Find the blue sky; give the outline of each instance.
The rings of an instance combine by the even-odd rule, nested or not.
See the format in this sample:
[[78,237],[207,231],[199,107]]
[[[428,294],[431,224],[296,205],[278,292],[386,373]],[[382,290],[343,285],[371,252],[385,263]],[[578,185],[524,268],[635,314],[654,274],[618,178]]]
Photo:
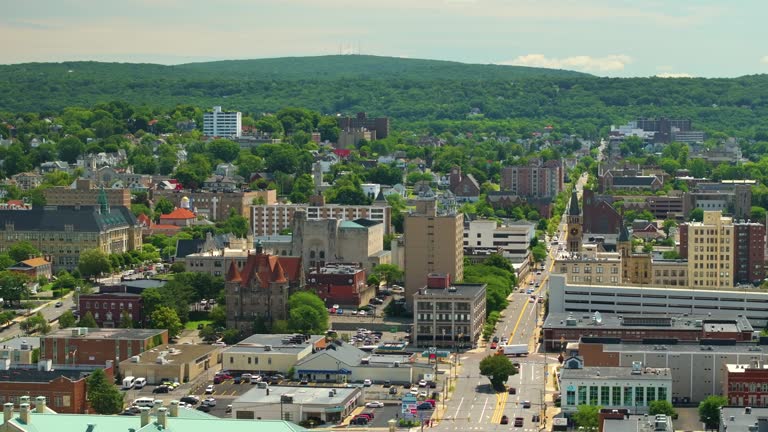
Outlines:
[[40,61],[88,60],[174,64],[197,61],[352,53],[484,63],[509,64],[572,69],[604,76],[672,76],[729,77],[768,72],[768,28],[763,22],[768,13],[768,3],[764,0],[717,1],[711,0],[626,1],[620,0],[174,0],[24,0],[6,6],[0,19],[0,64]]

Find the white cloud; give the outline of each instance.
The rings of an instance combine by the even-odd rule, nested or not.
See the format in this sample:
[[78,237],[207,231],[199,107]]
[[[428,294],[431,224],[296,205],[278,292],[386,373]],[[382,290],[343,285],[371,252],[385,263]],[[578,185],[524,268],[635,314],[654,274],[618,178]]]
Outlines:
[[663,72],[665,73],[660,73],[655,75],[655,77],[662,78],[694,78],[694,76],[688,73],[681,73],[667,72]]
[[561,58],[555,58],[547,57],[542,54],[530,54],[521,56],[512,60],[500,62],[500,64],[558,69],[565,69],[582,71],[587,72],[612,72],[623,71],[628,64],[632,62],[631,57],[622,54],[616,55],[610,55],[602,57],[583,56],[576,56]]
[[760,61],[763,64],[768,64],[768,56],[765,56],[761,58]]

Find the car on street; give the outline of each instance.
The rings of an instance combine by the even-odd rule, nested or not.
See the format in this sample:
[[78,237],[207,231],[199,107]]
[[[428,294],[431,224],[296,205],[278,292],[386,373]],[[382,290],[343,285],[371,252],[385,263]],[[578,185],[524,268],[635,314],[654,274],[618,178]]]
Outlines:
[[365,404],[365,406],[369,408],[379,408],[384,407],[384,403],[380,401],[372,401]]
[[409,392],[409,393],[414,396],[417,396],[419,392],[418,387],[416,386],[412,386]]
[[517,394],[516,393],[516,388],[512,387],[509,387],[508,390],[508,394],[513,395]]
[[202,411],[207,413],[211,411],[211,407],[203,404],[203,405],[198,406],[197,409],[198,410]]
[[55,307],[58,308],[63,306],[63,302],[59,301],[55,303]]
[[509,423],[509,418],[505,415],[504,415],[501,417],[500,424],[504,424],[504,425]]
[[422,380],[419,381],[418,384],[419,387],[426,387],[427,385],[427,381],[422,379]]
[[423,402],[418,405],[417,406],[417,410],[431,410],[434,408],[431,403],[427,402]]
[[535,303],[536,302],[536,298],[537,297],[533,296],[529,298],[529,302],[531,303]]
[[531,408],[531,402],[526,400],[527,401],[523,401],[523,408]]
[[369,387],[373,384],[371,379],[365,379],[363,382],[363,386],[365,387]]
[[421,390],[423,391],[420,391],[418,396],[424,398],[426,398],[428,396],[428,392],[425,390]]
[[185,396],[181,398],[180,397],[180,402],[183,402],[189,405],[195,405],[200,402],[198,397],[193,395],[188,395],[190,396]]
[[213,385],[208,385],[205,390],[205,394],[213,394],[215,390]]
[[359,310],[358,312],[358,316],[364,316],[368,313],[364,310]]
[[210,397],[205,399],[202,402],[203,405],[207,405],[212,407],[216,406],[217,402],[215,398]]
[[524,422],[524,419],[521,417],[516,417],[514,421],[514,426],[517,427],[522,427]]

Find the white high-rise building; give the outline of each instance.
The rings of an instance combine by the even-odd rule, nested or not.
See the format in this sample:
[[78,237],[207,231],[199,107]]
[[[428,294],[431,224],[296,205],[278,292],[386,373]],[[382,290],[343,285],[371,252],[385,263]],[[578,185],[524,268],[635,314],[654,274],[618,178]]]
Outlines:
[[204,113],[203,124],[203,129],[204,135],[214,137],[241,137],[242,131],[242,116],[241,112],[223,112],[221,106],[214,106],[213,111]]

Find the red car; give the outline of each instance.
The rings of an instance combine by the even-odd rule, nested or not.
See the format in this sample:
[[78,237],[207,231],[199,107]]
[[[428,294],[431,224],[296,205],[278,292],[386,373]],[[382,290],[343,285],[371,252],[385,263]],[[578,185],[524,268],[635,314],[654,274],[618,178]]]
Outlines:
[[497,342],[492,342],[490,346],[491,349],[496,349],[498,345]]
[[218,377],[222,380],[227,380],[232,379],[234,378],[230,375],[226,373],[220,373],[215,376]]

